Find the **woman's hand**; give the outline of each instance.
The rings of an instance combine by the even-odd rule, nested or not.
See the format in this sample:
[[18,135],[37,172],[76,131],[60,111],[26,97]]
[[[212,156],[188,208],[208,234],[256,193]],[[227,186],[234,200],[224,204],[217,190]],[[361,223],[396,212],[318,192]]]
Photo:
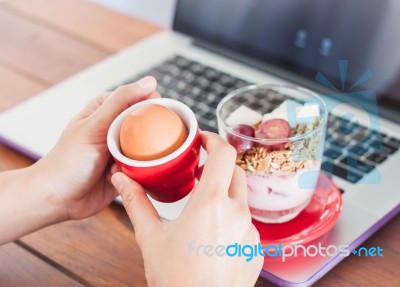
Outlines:
[[[148,199],[142,187],[119,171],[117,167],[113,166],[113,171],[112,181],[123,199],[123,203],[134,226],[137,241],[142,251],[149,286],[254,286],[262,267],[263,257],[258,256],[247,262],[245,257],[217,256],[217,245],[227,246],[231,244],[251,245],[258,244],[260,240],[258,232],[252,223],[250,213],[247,204],[247,190],[246,177],[244,171],[235,165],[236,151],[216,134],[202,132],[202,145],[209,154],[201,177],[181,215],[174,221],[163,221]],[[219,247],[219,253],[224,252],[223,247]]]
[[43,184],[43,194],[49,204],[55,207],[59,214],[60,220],[79,219],[90,216],[98,212],[108,205],[115,198],[117,194],[110,181],[110,164],[111,160],[106,141],[108,129],[113,121],[120,113],[133,104],[151,97],[159,97],[156,88],[156,80],[151,77],[146,77],[136,83],[120,87],[113,92],[105,94],[94,99],[76,116],[72,120],[66,128],[58,142],[51,152],[33,166],[35,178]]
[[64,220],[85,218],[98,212],[109,204],[118,195],[111,183],[110,164],[111,160],[106,141],[108,129],[114,119],[124,110],[134,103],[153,97],[160,97],[156,91],[156,80],[151,77],[146,77],[136,83],[124,86],[111,93],[105,94],[94,99],[76,116],[70,122],[57,143],[50,153],[33,165],[27,168],[0,173],[0,245],[18,238],[41,228]]

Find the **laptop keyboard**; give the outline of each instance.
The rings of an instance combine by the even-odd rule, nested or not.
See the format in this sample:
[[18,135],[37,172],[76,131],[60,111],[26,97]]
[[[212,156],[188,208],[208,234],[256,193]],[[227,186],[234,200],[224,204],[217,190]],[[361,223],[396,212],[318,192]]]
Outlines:
[[[121,83],[116,86],[134,82],[145,76],[151,75],[158,81],[157,89],[163,97],[176,99],[188,105],[195,113],[201,129],[210,131],[217,132],[216,108],[221,99],[233,90],[252,84],[244,80],[178,55],[177,55],[152,68]],[[400,140],[376,131],[370,131],[366,128],[357,124],[330,114],[328,121],[328,128],[322,169],[329,174],[337,176],[351,183],[356,183],[375,168],[378,164],[382,163],[400,148]],[[262,103],[243,103],[257,110],[262,106],[264,111],[272,111],[280,102],[288,97],[275,93],[268,102]]]
[[376,131],[370,131],[365,127],[359,125],[344,118],[340,118],[330,114],[328,121],[328,127],[326,139],[322,169],[329,173],[342,178],[352,183],[357,183],[365,175],[372,171],[378,165],[384,162],[393,154],[398,151],[400,144],[400,140],[398,139]]

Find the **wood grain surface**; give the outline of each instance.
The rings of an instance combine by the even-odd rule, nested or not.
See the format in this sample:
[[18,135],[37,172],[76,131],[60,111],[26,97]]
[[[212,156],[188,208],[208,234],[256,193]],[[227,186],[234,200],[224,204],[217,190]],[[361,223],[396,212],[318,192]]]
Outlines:
[[[8,0],[0,2],[0,112],[13,106],[58,82],[159,30],[156,26],[117,13],[88,1],[78,0]],[[134,237],[134,232],[127,216],[122,207],[115,203],[97,215],[84,220],[67,222],[46,228],[0,248],[0,286],[146,286],[142,257]],[[399,244],[400,240],[400,217],[398,216],[366,242],[364,246],[381,246],[385,250],[384,257],[378,258],[349,257],[318,282],[315,286],[400,286],[398,267],[400,260]],[[0,171],[24,167],[33,164],[31,160],[0,144]],[[260,278],[255,286],[264,287],[273,285]]]
[[30,286],[34,287],[47,286],[57,286],[74,287],[83,286],[83,285],[61,272],[56,268],[37,257],[35,255],[14,243],[10,243],[0,247],[0,286],[10,286],[17,287]]

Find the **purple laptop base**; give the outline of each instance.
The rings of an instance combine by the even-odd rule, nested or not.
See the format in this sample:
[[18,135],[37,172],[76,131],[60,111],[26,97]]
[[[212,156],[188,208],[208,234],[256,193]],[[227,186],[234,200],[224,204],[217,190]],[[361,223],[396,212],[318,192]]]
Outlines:
[[[274,283],[279,286],[294,286],[298,287],[309,286],[313,284],[318,280],[323,277],[326,273],[332,269],[340,262],[346,257],[336,256],[331,258],[329,262],[321,267],[314,275],[307,280],[303,282],[290,282],[282,279],[274,275],[263,269],[260,275],[264,278]],[[397,205],[394,209],[390,211],[387,215],[382,218],[373,225],[360,236],[349,245],[349,251],[351,251],[358,247],[378,230],[384,225],[397,215],[400,211],[400,205]]]

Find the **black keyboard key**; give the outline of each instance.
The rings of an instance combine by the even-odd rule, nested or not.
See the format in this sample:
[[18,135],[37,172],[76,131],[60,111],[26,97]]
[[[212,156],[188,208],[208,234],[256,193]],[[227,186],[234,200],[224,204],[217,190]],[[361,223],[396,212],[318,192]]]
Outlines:
[[164,75],[167,74],[170,69],[172,65],[171,64],[166,62],[167,63],[164,63],[156,67],[155,66],[155,70],[156,70],[162,74]]
[[213,82],[217,81],[221,77],[221,73],[211,68],[207,68],[205,71],[203,76],[209,80],[209,81]]
[[198,89],[199,92],[197,94],[197,90],[195,90],[193,88],[192,93],[193,97],[196,101],[201,102],[205,101],[206,97],[207,99],[208,93],[205,92],[200,89]]
[[152,76],[158,81],[165,75],[163,74],[158,71],[154,69],[152,70],[151,70],[147,73],[144,75],[148,76]]
[[195,86],[196,86],[202,90],[203,90],[212,84],[211,83],[211,82],[206,79],[207,78],[201,77],[200,76],[198,77],[194,80],[192,84]]
[[179,81],[177,82],[176,83],[175,90],[178,92],[182,93],[182,92],[186,91],[187,87],[188,89],[188,84],[183,81]]
[[321,166],[321,169],[325,171],[330,175],[332,174],[332,162],[323,162]]
[[384,153],[391,154],[395,153],[398,149],[398,146],[397,148],[390,145],[386,143],[382,143],[382,148]]
[[353,147],[349,149],[349,153],[350,152],[355,155],[360,156],[361,156],[367,152],[368,150],[367,148],[361,145],[357,145],[353,146]]
[[272,105],[277,106],[281,104],[284,100],[283,100],[279,97],[274,97],[270,99],[269,100],[269,101]]
[[192,106],[191,107],[191,108],[194,114],[198,117],[198,114],[201,109],[200,108],[198,105],[194,105]]
[[160,81],[163,85],[167,87],[172,84],[173,84],[174,80],[171,76],[167,75],[163,75],[165,76],[161,78]]
[[349,124],[345,124],[347,125],[340,126],[338,130],[339,132],[340,133],[344,135],[352,135],[350,134],[355,133],[356,129],[353,125]]
[[387,156],[383,154],[377,153],[373,153],[369,154],[366,158],[372,162],[379,164],[383,162],[387,159]]
[[328,131],[326,134],[325,140],[331,142],[329,141],[333,140],[332,136]]
[[226,74],[225,74],[221,76],[219,80],[221,84],[227,88],[232,88],[236,83],[237,81],[238,80],[233,77]]
[[400,146],[400,140],[397,139],[392,137],[387,137],[387,144],[393,147],[398,149]]
[[196,98],[203,93],[202,90],[197,87],[192,87],[190,90],[190,95],[194,98]]
[[180,99],[180,95],[175,91],[170,89],[168,89],[164,94],[163,96],[168,98],[172,98],[173,99],[178,100]]
[[321,168],[325,171],[330,174],[332,174],[348,181],[352,183],[355,183],[359,181],[362,177],[362,176],[349,170],[334,163],[326,162],[324,162]]
[[369,173],[373,168],[374,170],[374,166],[368,164],[356,158],[349,156],[347,156],[341,160],[341,164],[342,162],[343,164],[351,167],[364,174]]
[[191,84],[195,79],[195,75],[192,73],[188,71],[183,71],[180,76],[179,78],[183,81],[187,83],[187,84]]
[[331,146],[339,150],[340,150],[346,147],[348,145],[345,143],[339,142],[334,139],[332,139],[332,141],[330,143]]
[[378,140],[375,140],[371,142],[368,144],[372,149],[373,147],[373,150],[377,151],[381,150],[382,146],[382,142]]
[[176,79],[181,75],[182,71],[180,68],[175,65],[169,65],[168,70],[163,73],[166,75],[168,75],[175,79]]
[[347,136],[340,134],[335,133],[331,135],[334,140],[335,141],[341,144],[346,144],[351,143],[349,142],[353,139],[349,136]]
[[350,119],[349,121],[348,119],[344,117],[340,117],[339,116],[338,121],[339,126],[344,126],[350,123]]
[[252,83],[245,81],[241,80],[237,80],[233,87],[231,88],[237,89],[247,86],[251,85]]
[[218,100],[214,100],[214,101],[209,102],[209,106],[213,108],[214,109],[216,109],[219,103],[219,101]]
[[366,140],[365,138],[367,134],[364,130],[360,130],[360,129],[353,135],[352,136],[352,137],[355,141],[360,142],[360,141],[364,141]]
[[262,111],[260,110],[264,107],[263,106],[261,103],[257,102],[252,102],[249,106],[250,108],[256,111]]
[[373,130],[369,133],[371,133],[371,136],[377,139],[381,140],[382,136],[381,136],[380,132]]
[[342,128],[341,129],[341,133],[345,135],[352,135],[355,131],[355,129],[347,126],[346,126]]
[[208,131],[216,133],[218,133],[218,130],[214,127],[213,127],[207,123],[205,123],[205,122],[201,120],[201,117],[198,121],[200,129],[203,131]]
[[331,114],[329,114],[328,119],[328,126],[330,126],[334,125],[337,120],[337,117]]
[[202,116],[208,120],[213,120],[217,117],[216,116],[215,114],[211,112],[208,112],[206,113]]
[[191,108],[196,105],[196,102],[190,97],[185,94],[186,95],[181,95],[179,99],[182,102]]
[[162,97],[166,92],[167,88],[160,84],[157,84],[157,90],[160,94]]
[[177,57],[173,59],[172,63],[176,64],[176,65],[182,69],[187,69],[191,65],[191,61],[183,57],[177,56]]
[[376,140],[371,143],[368,145],[372,147],[375,152],[380,152],[378,153],[389,155],[394,153],[399,149],[390,145],[379,140]]
[[342,154],[341,152],[331,148],[331,149],[326,150],[324,153],[324,155],[332,159],[336,159],[337,158]]
[[190,67],[189,69],[195,74],[199,76],[200,75],[201,75],[205,72],[206,68],[202,65],[201,65],[198,63],[194,62]]
[[226,91],[226,88],[224,87],[219,83],[213,83],[208,87],[207,88],[210,93],[216,94],[223,93],[227,92]]

